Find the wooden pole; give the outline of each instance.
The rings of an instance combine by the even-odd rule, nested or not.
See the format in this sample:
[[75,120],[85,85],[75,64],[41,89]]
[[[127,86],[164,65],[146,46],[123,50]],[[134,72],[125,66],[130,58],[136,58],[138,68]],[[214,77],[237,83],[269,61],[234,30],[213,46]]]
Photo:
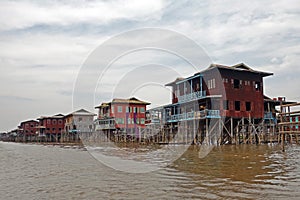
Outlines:
[[[234,137],[233,136],[233,119],[231,116],[230,120],[231,124],[230,129],[231,139],[232,141]],[[233,141],[232,142],[233,144]]]

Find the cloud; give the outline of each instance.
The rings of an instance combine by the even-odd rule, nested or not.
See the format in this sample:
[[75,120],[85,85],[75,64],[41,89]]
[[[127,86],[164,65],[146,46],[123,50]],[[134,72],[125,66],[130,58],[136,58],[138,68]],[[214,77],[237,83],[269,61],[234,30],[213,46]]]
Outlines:
[[111,1],[86,1],[82,0],[80,1],[47,1],[39,4],[37,1],[25,1],[21,2],[9,1],[1,1],[0,6],[0,19],[10,19],[8,20],[1,20],[0,26],[0,30],[22,29],[42,24],[47,25],[54,25],[67,26],[76,23],[83,23],[106,24],[116,20],[130,20],[145,21],[152,18],[159,18],[161,9],[166,5],[163,1],[138,1],[140,0],[128,1],[117,0]]

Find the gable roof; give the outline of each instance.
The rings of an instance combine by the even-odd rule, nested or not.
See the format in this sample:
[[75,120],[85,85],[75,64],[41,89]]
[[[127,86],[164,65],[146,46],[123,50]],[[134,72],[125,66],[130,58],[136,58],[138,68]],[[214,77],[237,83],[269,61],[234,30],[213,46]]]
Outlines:
[[258,74],[264,77],[267,76],[273,75],[273,73],[258,71],[251,68],[245,64],[244,63],[240,63],[232,66],[228,66],[219,64],[215,64],[213,63],[206,69],[202,71],[195,73],[194,75],[187,78],[182,78],[180,77],[173,81],[169,83],[165,84],[165,86],[172,86],[177,83],[178,84],[184,80],[185,81],[189,79],[192,79],[196,77],[197,76],[202,76],[202,72],[203,73],[210,70],[217,69],[221,69],[237,71],[242,71],[254,73]]
[[37,120],[50,119],[63,119],[64,117],[64,115],[62,114],[57,114],[53,116],[42,116],[37,119]]
[[111,102],[103,103],[101,105],[94,107],[97,108],[104,107],[108,107],[109,105],[118,103],[119,104],[131,104],[146,105],[150,105],[150,103],[148,102],[142,101],[134,97],[132,97],[128,99],[114,98]]
[[36,120],[28,120],[20,122],[20,126],[21,125],[25,123],[31,122],[35,122],[38,123],[38,121]]
[[66,117],[74,115],[82,115],[91,116],[95,116],[97,115],[84,109],[80,109],[78,110],[73,112],[67,115],[66,116]]
[[237,71],[242,71],[254,73],[258,74],[264,77],[267,76],[273,75],[273,73],[268,72],[264,72],[256,70],[255,70],[251,68],[245,64],[244,63],[240,63],[235,65],[229,66],[228,66],[217,64],[212,64],[205,70],[201,72],[198,73],[200,73],[213,69],[217,68],[220,69],[230,70]]

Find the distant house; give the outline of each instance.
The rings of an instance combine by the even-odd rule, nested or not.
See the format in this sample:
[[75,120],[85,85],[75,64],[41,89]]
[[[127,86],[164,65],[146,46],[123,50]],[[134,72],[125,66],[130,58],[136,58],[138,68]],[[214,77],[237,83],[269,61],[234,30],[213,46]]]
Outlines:
[[146,106],[150,104],[150,103],[140,100],[134,97],[127,99],[114,99],[110,102],[107,103],[103,103],[95,108],[99,109],[98,115],[98,119],[96,121],[96,127],[95,125],[96,130],[122,130],[128,132],[136,132],[138,128],[145,128],[146,112]]
[[84,109],[80,109],[65,116],[65,125],[64,129],[67,133],[74,132],[91,132],[93,128],[94,115],[95,116],[97,115]]
[[25,141],[30,141],[36,138],[37,132],[38,131],[37,127],[39,124],[39,122],[35,120],[28,120],[20,123],[19,127],[18,127],[20,132],[20,136],[24,138],[22,139]]
[[60,140],[62,132],[64,129],[65,124],[64,119],[64,115],[60,114],[56,114],[58,115],[50,116],[40,116],[42,117],[38,118],[39,122],[38,129],[39,137],[44,137],[46,141],[52,142],[54,141],[58,142]]

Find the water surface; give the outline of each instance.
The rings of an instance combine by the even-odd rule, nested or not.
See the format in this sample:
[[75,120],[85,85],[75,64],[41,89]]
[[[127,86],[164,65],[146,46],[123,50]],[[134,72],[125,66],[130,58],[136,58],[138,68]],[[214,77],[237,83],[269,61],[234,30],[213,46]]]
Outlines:
[[281,152],[280,146],[274,145],[232,145],[216,147],[204,159],[199,159],[198,148],[192,145],[185,154],[172,164],[158,171],[147,173],[136,174],[117,171],[106,166],[95,159],[86,151],[82,149],[64,148],[56,146],[49,146],[9,143],[0,142],[0,199],[297,199],[300,195],[300,162],[300,146],[287,146],[286,152]]

